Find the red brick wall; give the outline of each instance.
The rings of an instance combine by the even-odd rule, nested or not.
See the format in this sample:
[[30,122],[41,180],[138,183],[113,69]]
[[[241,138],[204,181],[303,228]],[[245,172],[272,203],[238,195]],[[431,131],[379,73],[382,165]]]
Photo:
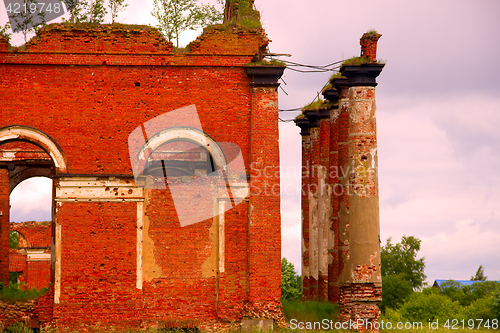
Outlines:
[[[248,80],[242,68],[157,67],[79,66],[74,67],[60,66],[0,66],[2,85],[8,87],[0,92],[0,99],[6,101],[6,115],[0,119],[0,125],[21,124],[39,129],[52,137],[62,148],[68,161],[70,173],[79,174],[105,173],[110,174],[131,174],[129,155],[127,144],[128,136],[136,127],[160,114],[191,104],[196,104],[203,130],[219,142],[233,142],[239,145],[248,165],[248,139],[249,89],[243,84]],[[41,118],[28,116],[31,110],[37,109],[49,105],[51,112]],[[6,82],[14,67],[17,78],[25,83],[21,85]],[[216,91],[208,93],[206,87],[219,87]],[[91,156],[80,153],[83,146],[87,152],[92,152]],[[134,82],[140,82],[141,87],[135,87]],[[234,136],[232,131],[238,131],[240,135]]]
[[24,222],[20,223],[10,222],[10,230],[18,232],[24,236],[27,241],[26,247],[50,247],[51,243],[51,222],[37,222],[32,221],[28,222]]
[[0,168],[0,212],[2,212],[0,218],[0,282],[2,282],[7,285],[9,281],[9,230],[10,192],[10,186],[8,172],[6,168]]
[[[216,277],[206,278],[202,277],[202,265],[210,256],[213,245],[209,237],[209,229],[212,224],[212,218],[197,223],[182,227],[179,222],[173,201],[169,189],[148,190],[146,214],[149,224],[148,234],[154,243],[155,250],[154,255],[155,261],[161,271],[161,276],[144,282],[143,297],[144,318],[148,320],[171,321],[178,321],[195,319],[201,321],[216,320],[215,306],[216,302]],[[201,188],[193,184],[193,191],[210,191],[209,187]],[[196,210],[195,204],[200,204],[193,202],[192,210]]]
[[71,326],[83,323],[95,323],[101,321],[117,325],[126,320],[134,322],[140,309],[141,299],[140,290],[136,289],[136,224],[137,204],[128,202],[112,203],[108,202],[98,203],[72,203],[66,202],[58,207],[57,223],[61,224],[62,253],[61,292],[60,303],[54,307],[54,317],[62,324]]
[[340,321],[350,321],[362,323],[358,328],[359,331],[379,331],[370,329],[373,327],[378,327],[373,323],[377,323],[380,316],[380,311],[376,303],[363,302],[358,300],[379,299],[382,297],[382,287],[380,284],[370,283],[350,283],[352,284],[340,285],[340,299],[339,303],[340,317]]
[[[244,67],[268,41],[258,32],[209,32],[191,45],[192,53],[172,54],[171,45],[159,39],[156,31],[141,27],[115,30],[105,27],[96,31],[83,29],[69,30],[59,25],[49,27],[23,52],[0,52],[0,100],[4,101],[0,127],[16,124],[35,128],[49,135],[60,147],[67,162],[69,175],[132,175],[127,142],[129,134],[143,123],[169,111],[192,104],[196,105],[203,131],[218,142],[230,142],[238,145],[247,168],[254,162],[274,175],[270,178],[252,179],[252,183],[264,191],[225,213],[225,270],[207,277],[202,268],[215,246],[210,229],[217,220],[211,218],[192,225],[180,227],[169,190],[147,189],[144,205],[149,240],[153,245],[152,254],[162,274],[152,278],[150,272],[145,272],[142,290],[137,285],[137,202],[57,201],[54,218],[61,231],[61,277],[59,302],[51,303],[57,293],[55,286],[41,299],[39,312],[46,321],[53,321],[62,326],[77,326],[81,323],[102,323],[123,326],[155,325],[200,326],[202,322],[229,322],[247,317],[281,318],[280,293],[280,261],[279,166],[277,111],[277,93],[275,88],[252,88]],[[210,207],[214,202],[192,202],[194,213],[199,205]],[[181,118],[178,125],[186,125]]]
[[[17,272],[21,274],[18,277],[18,282],[22,283],[22,288],[27,289],[35,288],[40,289],[49,287],[51,280],[51,264],[50,260],[34,260],[28,259],[28,252],[30,247],[47,247],[43,253],[50,253],[51,237],[52,230],[50,222],[32,222],[13,223],[15,222],[10,222],[10,230],[20,232],[20,238],[19,247],[23,247],[23,249],[11,249],[9,259],[9,268],[10,272]],[[22,244],[24,240],[27,244]]]
[[30,289],[33,288],[40,289],[49,287],[51,274],[51,265],[50,261],[27,261],[27,268],[23,275],[27,275],[26,284],[26,288]]
[[10,249],[9,258],[9,271],[12,272],[25,272],[26,270],[26,255],[21,255],[17,249]]
[[251,150],[250,154],[252,174],[250,181],[251,192],[250,199],[249,242],[248,246],[249,256],[249,312],[258,313],[259,317],[266,317],[263,312],[266,303],[275,305],[279,309],[272,314],[276,318],[281,317],[280,288],[282,275],[275,272],[281,272],[281,233],[280,200],[279,159],[278,123],[274,120],[278,118],[276,87],[253,87],[251,104],[252,108],[251,123]]

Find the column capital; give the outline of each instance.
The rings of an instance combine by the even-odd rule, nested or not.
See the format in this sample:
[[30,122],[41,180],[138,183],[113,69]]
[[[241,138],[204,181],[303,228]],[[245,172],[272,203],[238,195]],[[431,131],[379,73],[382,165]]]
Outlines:
[[347,78],[343,77],[341,77],[331,78],[330,82],[334,88],[339,92],[337,93],[341,93],[341,89],[347,87]]
[[304,112],[303,113],[307,119],[309,123],[309,129],[317,127],[319,127],[319,116],[320,114],[319,109],[306,109],[302,111]]
[[300,135],[303,136],[305,136],[310,135],[309,126],[309,121],[305,116],[301,115],[298,116],[298,117],[294,119],[295,124],[301,129]]
[[333,87],[333,84],[332,87],[323,90],[322,94],[326,100],[327,100],[330,102],[337,102],[338,100],[339,94],[338,90]]
[[278,79],[282,76],[286,66],[244,66],[246,73],[251,79],[250,85],[253,87],[279,87]]
[[347,78],[347,84],[349,87],[356,86],[377,86],[376,79],[381,72],[385,64],[371,63],[363,63],[365,64],[353,65],[343,65],[340,69],[340,73]]

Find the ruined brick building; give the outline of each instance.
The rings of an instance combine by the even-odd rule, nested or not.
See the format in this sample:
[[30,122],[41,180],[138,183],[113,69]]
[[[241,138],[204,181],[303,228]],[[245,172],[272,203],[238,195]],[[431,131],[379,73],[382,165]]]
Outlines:
[[380,264],[379,198],[378,190],[375,97],[376,78],[380,73],[384,65],[377,63],[376,54],[377,42],[381,35],[368,31],[361,39],[361,57],[344,63],[340,69],[340,74],[332,77],[329,84],[323,92],[326,102],[305,107],[302,113],[294,122],[301,128],[302,144],[302,258],[303,299],[334,302],[340,304],[341,321],[359,320],[361,330],[374,328],[379,316],[378,304],[382,296],[382,286]]
[[144,26],[107,25],[99,26],[55,24],[44,27],[24,50],[10,49],[6,37],[0,40],[0,281],[9,281],[9,194],[24,179],[36,176],[53,178],[53,217],[51,225],[51,286],[49,292],[38,300],[36,315],[39,321],[64,326],[97,323],[129,327],[166,326],[208,328],[253,319],[281,320],[280,285],[280,198],[273,189],[279,187],[279,178],[265,177],[259,170],[279,171],[277,88],[284,66],[262,66],[261,61],[269,41],[261,29],[247,29],[230,24],[206,30],[185,52],[176,53],[155,28]]
[[[57,24],[47,26],[22,50],[9,48],[7,38],[0,37],[0,281],[9,281],[9,195],[16,185],[29,177],[44,176],[53,179],[53,201],[50,248],[50,291],[38,300],[35,311],[37,321],[75,327],[83,323],[135,327],[195,327],[203,329],[241,323],[281,321],[280,284],[280,218],[277,86],[285,66],[261,64],[269,41],[262,30],[228,25],[208,29],[183,52],[177,52],[152,27],[116,25],[93,26]],[[356,196],[313,195],[303,198],[304,250],[303,254],[304,298],[340,302],[344,317],[377,319],[378,314],[372,303],[380,298],[378,226],[378,202],[376,168],[374,173],[337,179],[308,172],[306,185],[365,183],[368,194],[355,186]],[[362,64],[363,75],[351,74],[351,66],[343,67],[346,78],[332,81],[340,96],[338,107],[304,111],[305,117],[298,121],[303,135],[303,163],[313,166],[376,165],[373,85],[381,67],[375,64]],[[242,8],[227,6],[227,21]],[[39,257],[48,258],[46,248]]]
[[10,249],[9,258],[9,273],[15,273],[18,282],[22,284],[21,287],[28,289],[34,288],[39,289],[50,287],[51,267],[51,255],[50,251],[51,235],[51,222],[35,222],[32,221],[28,222],[18,223],[10,222],[10,230],[18,233],[18,249]]

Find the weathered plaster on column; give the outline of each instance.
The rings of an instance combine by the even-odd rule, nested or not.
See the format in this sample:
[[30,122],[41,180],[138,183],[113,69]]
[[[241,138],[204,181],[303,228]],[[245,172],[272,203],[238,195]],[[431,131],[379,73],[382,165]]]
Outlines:
[[319,266],[318,257],[319,253],[318,252],[319,248],[318,243],[319,228],[318,221],[318,201],[316,195],[310,191],[309,194],[309,232],[309,263],[310,275],[308,275],[318,281],[318,264]]
[[[62,229],[61,231],[61,226],[56,220],[55,225],[55,251],[54,284],[54,303],[58,304],[60,302],[61,286],[61,255],[62,247],[61,249],[62,243],[61,235]],[[56,202],[57,207],[59,207],[64,203]]]
[[325,167],[321,166],[318,173],[318,183],[319,187],[318,200],[318,215],[319,219],[318,224],[318,270],[320,293],[320,299],[327,302],[328,288],[327,282],[328,270],[328,253],[330,221],[330,196],[327,179],[328,175],[327,169]]
[[[349,163],[352,170],[349,179],[349,185],[351,192],[349,199],[349,204],[351,224],[350,229],[351,263],[349,280],[354,283],[361,282],[380,282],[379,207],[377,164],[377,153],[375,107],[375,93],[373,87],[357,87],[349,87],[350,102],[349,107],[350,122],[349,149]],[[357,133],[362,133],[362,136]]]
[[218,256],[219,260],[219,272],[222,273],[225,271],[224,265],[225,259],[225,218],[224,214],[225,210],[225,202],[220,200],[219,204],[218,225],[219,230],[218,231],[219,254]]
[[[149,226],[150,224],[148,216],[144,214],[143,219],[143,258],[142,262],[143,268],[143,281],[151,282],[154,278],[160,278],[162,274],[162,269],[156,262],[154,254],[154,247],[155,249],[154,241],[149,235]],[[144,207],[147,207],[149,202],[149,197],[151,190],[145,190],[144,201]]]
[[142,262],[143,258],[143,226],[144,206],[143,202],[138,202],[137,205],[137,274],[136,289],[142,289],[143,283],[143,266]]

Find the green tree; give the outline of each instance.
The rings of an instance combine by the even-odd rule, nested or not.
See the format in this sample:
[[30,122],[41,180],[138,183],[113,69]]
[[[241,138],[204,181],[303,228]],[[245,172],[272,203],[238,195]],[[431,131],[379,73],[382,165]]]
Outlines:
[[0,35],[2,35],[10,39],[11,35],[12,34],[7,32],[11,29],[10,23],[8,20],[7,23],[3,26],[4,27],[0,26]]
[[471,280],[476,281],[485,281],[487,280],[487,276],[484,275],[484,269],[482,265],[481,264],[476,272],[475,276],[473,276],[472,275]]
[[107,11],[104,5],[104,0],[87,0],[89,1],[85,3],[86,5],[86,9],[85,13],[83,17],[83,21],[87,22],[92,23],[102,24],[104,22],[104,18],[107,13]]
[[500,321],[500,288],[496,290],[492,296],[492,313],[494,317]]
[[125,3],[125,0],[109,0],[109,2],[108,7],[109,7],[112,18],[112,23],[114,23],[119,11],[121,11],[125,9],[125,8],[129,5]]
[[494,301],[492,296],[481,298],[476,300],[466,307],[464,307],[462,311],[458,317],[460,317],[466,320],[473,319],[473,320],[477,319],[490,320],[496,319],[493,306]]
[[158,27],[161,33],[170,41],[176,40],[176,46],[179,47],[179,39],[181,34],[187,30],[193,30],[203,26],[216,23],[221,21],[223,17],[222,13],[217,10],[213,5],[197,5],[195,0],[154,0],[154,8],[151,13],[158,21]]
[[413,292],[413,290],[411,282],[400,275],[395,275],[391,276],[382,276],[383,290],[383,296],[382,301],[380,305],[380,309],[385,313],[386,308],[397,309],[401,307],[411,295]]
[[66,5],[68,11],[69,11],[70,15],[70,19],[66,21],[73,23],[77,23],[81,21],[82,17],[82,12],[84,8],[84,6],[83,1],[75,0],[63,0],[63,1]]
[[14,231],[10,231],[9,238],[9,248],[16,249],[18,248],[19,236],[19,234],[18,233]]
[[440,321],[444,321],[450,318],[455,318],[462,308],[457,302],[454,302],[445,296],[434,292],[424,293],[426,292],[415,292],[410,297],[408,301],[400,308],[399,312],[407,321],[422,322],[429,320],[433,321],[437,319]]
[[7,11],[13,13],[12,17],[13,25],[13,32],[22,32],[25,43],[27,42],[27,36],[31,31],[36,31],[39,26],[43,26],[46,22],[45,17],[45,12],[38,6],[38,2],[35,0],[24,0],[20,8],[14,9],[7,7]]
[[281,265],[281,298],[285,300],[300,300],[301,296],[301,278],[295,271],[294,265],[285,258],[282,258]]
[[441,286],[442,294],[446,296],[453,301],[457,301],[463,306],[468,306],[477,300],[491,296],[496,290],[500,288],[500,283],[493,281],[482,281],[476,282],[471,285],[462,285],[458,282],[453,280],[449,280],[442,283]]
[[101,24],[104,22],[104,18],[107,13],[107,11],[104,5],[104,0],[63,0],[65,3],[70,13],[70,18],[68,21],[72,23],[84,23],[82,22]]
[[420,249],[421,240],[418,239],[413,236],[403,236],[401,242],[393,245],[391,242],[391,238],[388,239],[386,245],[381,248],[381,272],[382,276],[390,276],[399,275],[403,278],[411,282],[411,284],[414,289],[418,289],[423,287],[426,276],[424,272],[425,265],[424,258],[417,259],[417,254]]

